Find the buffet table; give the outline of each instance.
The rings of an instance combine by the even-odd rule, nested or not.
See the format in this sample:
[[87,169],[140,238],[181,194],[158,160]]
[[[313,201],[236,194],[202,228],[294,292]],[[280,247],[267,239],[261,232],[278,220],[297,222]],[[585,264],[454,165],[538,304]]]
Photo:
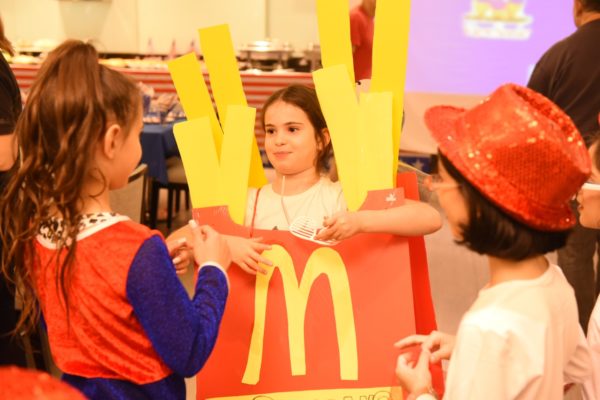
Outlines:
[[[308,73],[287,72],[283,73],[271,72],[240,72],[243,86],[249,106],[257,109],[256,133],[259,147],[263,148],[264,134],[260,125],[260,109],[268,97],[274,92],[291,84],[300,84],[313,86],[312,75]],[[146,70],[126,68],[114,68],[153,88],[157,94],[166,93],[175,93],[175,89],[168,70]],[[31,85],[39,69],[38,65],[27,65],[13,64],[11,67],[22,90],[27,91]],[[211,91],[208,72],[203,75],[210,93]]]
[[[439,93],[415,93],[407,92],[405,96],[405,122],[401,140],[401,155],[427,158],[429,154],[435,154],[437,150],[437,145],[429,133],[423,120],[424,111],[433,105],[448,104],[464,107],[471,107],[479,102],[484,97],[477,95],[443,94]],[[261,117],[260,112],[263,103],[274,91],[295,83],[313,86],[312,75],[308,73],[240,72],[242,82],[248,103],[248,105],[257,109],[257,114],[255,130],[259,147],[263,149],[264,133],[260,124]],[[114,68],[154,88],[157,93],[175,93],[174,87],[168,71],[147,70],[127,68]],[[28,90],[39,68],[38,66],[22,65],[11,65],[22,90]],[[205,80],[210,91],[210,84],[208,80],[208,74],[204,74]],[[413,164],[420,168],[421,160],[417,160]]]

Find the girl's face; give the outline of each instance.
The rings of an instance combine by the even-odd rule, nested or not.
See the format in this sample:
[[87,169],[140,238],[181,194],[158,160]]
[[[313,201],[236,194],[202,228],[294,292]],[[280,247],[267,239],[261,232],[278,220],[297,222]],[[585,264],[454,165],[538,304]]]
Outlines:
[[466,226],[469,220],[467,203],[460,189],[460,185],[448,173],[441,162],[438,160],[438,167],[440,182],[432,185],[431,190],[436,191],[439,203],[444,211],[450,226],[454,240],[462,240],[463,236],[461,226]]
[[596,149],[599,144],[597,142],[588,149],[592,160],[592,173],[588,181],[591,185],[587,189],[585,186],[580,189],[577,196],[577,200],[579,204],[578,209],[580,214],[579,218],[581,225],[585,227],[599,229],[600,227],[600,173],[596,166],[595,153]]
[[126,186],[130,175],[140,162],[142,152],[141,148],[140,137],[143,127],[141,102],[138,108],[136,119],[132,123],[128,132],[124,132],[117,151],[114,162],[114,176],[110,183],[110,190]]
[[[277,173],[284,175],[294,175],[309,171],[317,174],[316,162],[319,152],[323,145],[316,140],[315,130],[306,113],[300,108],[292,104],[279,100],[269,106],[265,114],[265,148],[267,156]],[[328,133],[325,132],[326,140],[329,140]]]

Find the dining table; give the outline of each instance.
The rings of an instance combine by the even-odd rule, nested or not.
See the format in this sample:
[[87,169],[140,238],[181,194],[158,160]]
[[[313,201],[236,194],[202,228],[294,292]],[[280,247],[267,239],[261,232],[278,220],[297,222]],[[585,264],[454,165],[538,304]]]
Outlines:
[[174,156],[179,156],[179,152],[174,135],[173,130],[174,123],[158,124],[145,123],[140,138],[142,153],[141,162],[148,166],[148,177],[157,182],[164,185],[168,184],[167,167],[167,159]]

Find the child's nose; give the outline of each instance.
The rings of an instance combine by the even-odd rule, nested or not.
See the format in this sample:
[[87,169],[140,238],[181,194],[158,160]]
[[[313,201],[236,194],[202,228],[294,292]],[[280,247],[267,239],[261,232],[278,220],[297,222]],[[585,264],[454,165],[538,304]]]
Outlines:
[[284,144],[285,142],[285,135],[276,132],[274,135],[275,143],[278,145]]

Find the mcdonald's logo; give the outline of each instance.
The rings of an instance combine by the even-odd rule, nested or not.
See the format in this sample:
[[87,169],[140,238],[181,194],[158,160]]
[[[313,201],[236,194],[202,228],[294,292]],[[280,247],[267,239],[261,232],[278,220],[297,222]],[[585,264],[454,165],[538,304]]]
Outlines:
[[270,259],[275,267],[268,269],[267,275],[257,274],[255,286],[255,316],[248,357],[242,383],[252,385],[257,384],[259,380],[263,354],[266,313],[269,285],[275,268],[278,268],[282,276],[288,322],[288,338],[292,376],[306,375],[304,325],[307,303],[311,288],[316,279],[323,273],[328,278],[332,296],[339,356],[341,380],[358,380],[358,360],[355,324],[349,280],[342,258],[336,251],[330,248],[319,248],[310,255],[300,282],[298,283],[292,259],[288,252],[280,245],[273,245],[272,249],[263,254],[266,258]]

